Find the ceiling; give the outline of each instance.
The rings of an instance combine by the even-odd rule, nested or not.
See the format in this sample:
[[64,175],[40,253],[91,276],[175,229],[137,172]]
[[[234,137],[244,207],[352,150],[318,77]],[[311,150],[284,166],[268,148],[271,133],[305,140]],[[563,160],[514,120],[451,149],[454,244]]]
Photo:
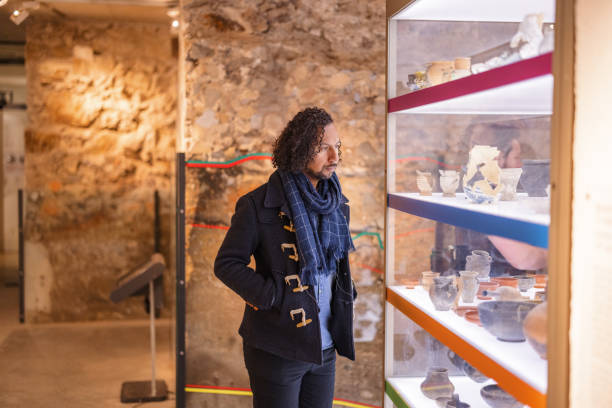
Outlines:
[[[29,11],[31,15],[41,15],[72,20],[99,20],[151,22],[164,23],[169,22],[169,18],[166,14],[167,9],[177,6],[179,0],[48,0],[39,2],[41,6],[36,10]],[[28,21],[27,19],[19,25],[15,25],[9,18],[10,14],[21,6],[23,0],[9,0],[7,4],[0,8],[0,63],[23,63],[23,47],[25,43],[25,27]]]

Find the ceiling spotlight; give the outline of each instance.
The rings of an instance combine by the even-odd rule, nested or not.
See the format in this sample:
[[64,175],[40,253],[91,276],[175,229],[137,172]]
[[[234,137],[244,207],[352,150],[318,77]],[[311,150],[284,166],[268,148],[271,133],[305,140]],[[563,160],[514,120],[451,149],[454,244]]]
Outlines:
[[178,8],[171,8],[166,11],[167,16],[173,19],[177,19],[180,13]]
[[19,25],[29,16],[29,12],[26,10],[14,10],[10,17],[11,20],[14,24]]
[[173,20],[171,24],[173,28],[178,28],[179,26],[179,21],[177,20]]

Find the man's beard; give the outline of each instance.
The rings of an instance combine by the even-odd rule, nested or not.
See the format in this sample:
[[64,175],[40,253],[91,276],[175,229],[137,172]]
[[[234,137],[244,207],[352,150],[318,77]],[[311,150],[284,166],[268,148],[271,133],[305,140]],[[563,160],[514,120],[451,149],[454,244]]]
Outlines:
[[333,170],[328,176],[323,173],[323,171],[317,172],[315,172],[308,168],[304,168],[304,173],[313,178],[320,181],[320,180],[329,179],[333,174]]

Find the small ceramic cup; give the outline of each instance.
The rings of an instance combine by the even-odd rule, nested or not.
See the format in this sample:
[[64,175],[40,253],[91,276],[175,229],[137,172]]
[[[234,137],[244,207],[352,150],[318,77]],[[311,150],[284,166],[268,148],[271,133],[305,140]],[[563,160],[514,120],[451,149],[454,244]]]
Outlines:
[[532,288],[535,284],[535,276],[533,275],[520,275],[514,277],[517,279],[518,285],[518,289],[523,292],[528,290]]
[[501,183],[500,200],[503,201],[509,201],[516,200],[516,189],[522,173],[522,168],[505,168],[500,170],[500,185]]
[[433,188],[433,180],[431,172],[422,172],[417,169],[417,179],[416,177],[417,188],[419,189],[420,195],[427,196],[431,196]]
[[455,197],[455,193],[459,185],[459,173],[454,170],[439,170],[440,174],[440,178],[439,180],[440,184],[440,188],[441,188],[443,192],[443,196],[448,197]]
[[433,279],[439,277],[439,272],[425,271],[426,272],[422,272],[421,283],[421,287],[422,285],[424,289],[428,294],[430,288],[433,283]]

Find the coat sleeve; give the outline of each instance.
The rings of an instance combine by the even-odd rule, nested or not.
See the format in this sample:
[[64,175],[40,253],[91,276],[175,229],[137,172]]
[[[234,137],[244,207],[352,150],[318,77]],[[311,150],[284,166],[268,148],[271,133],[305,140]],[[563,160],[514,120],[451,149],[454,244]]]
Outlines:
[[231,224],[215,260],[214,271],[216,277],[250,304],[262,310],[269,309],[279,304],[283,288],[279,282],[275,281],[272,275],[265,276],[248,267],[252,256],[257,247],[257,219],[254,204],[249,196],[243,196],[237,202],[235,212],[231,220]]

